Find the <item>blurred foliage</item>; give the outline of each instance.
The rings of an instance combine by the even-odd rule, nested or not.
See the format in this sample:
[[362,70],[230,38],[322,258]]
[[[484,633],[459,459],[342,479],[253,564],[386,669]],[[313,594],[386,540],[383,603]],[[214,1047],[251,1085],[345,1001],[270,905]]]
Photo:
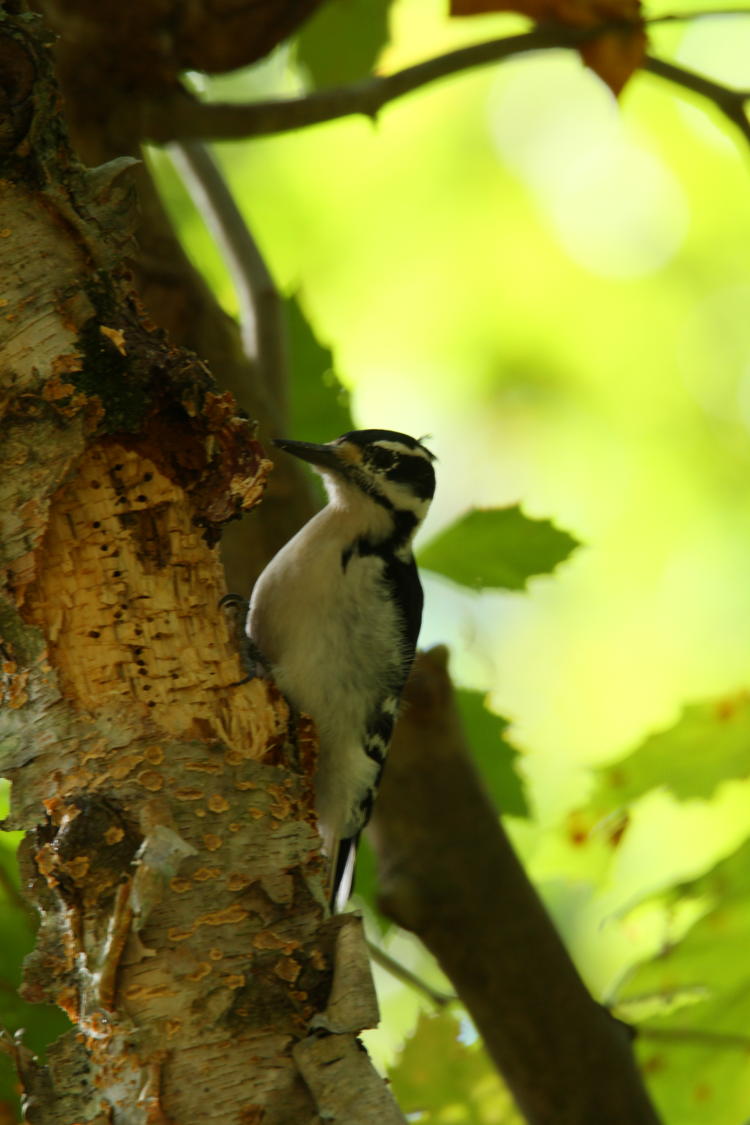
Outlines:
[[337,377],[331,350],[319,343],[303,313],[298,296],[291,296],[284,302],[289,358],[290,381],[289,392],[289,435],[294,434],[297,439],[314,442],[325,442],[354,428],[350,411],[349,394]]
[[422,1015],[413,1033],[405,1044],[397,1063],[388,1073],[397,1101],[409,1120],[424,1125],[521,1125],[522,1119],[514,1108],[511,1098],[479,1043],[467,1044],[461,1041],[461,1026],[453,1015],[446,1012],[437,1015]]
[[393,0],[330,0],[321,6],[300,32],[296,40],[296,60],[312,88],[338,86],[366,77],[373,69],[380,53],[387,44],[389,36],[388,19]]
[[465,689],[457,691],[457,701],[468,741],[479,767],[488,792],[504,815],[526,817],[529,811],[522,783],[514,765],[520,754],[504,736],[509,724],[507,720],[493,713],[487,706],[486,697],[480,692]]
[[512,590],[523,590],[530,576],[548,573],[569,556],[577,545],[576,540],[546,520],[530,520],[517,505],[501,509],[471,510],[420,550],[418,556],[420,565],[475,589],[498,588]]
[[[687,707],[677,724],[664,731],[653,734],[639,747],[625,758],[601,770],[601,805],[628,805],[655,787],[666,786],[679,800],[709,798],[723,781],[738,778],[747,778],[750,773],[750,695],[744,692],[738,695]],[[598,798],[596,793],[590,803],[596,808]]]
[[666,944],[655,957],[635,970],[618,994],[618,1006],[625,1018],[636,1020],[641,1032],[638,1053],[650,1079],[650,1086],[667,1123],[709,1121],[714,1125],[741,1125],[750,1104],[750,966],[750,895],[747,890],[750,867],[750,843],[746,843],[703,877],[675,889],[671,898],[693,897],[702,904],[699,918],[679,943]]
[[[43,1057],[47,1045],[71,1025],[62,1011],[51,1006],[27,1003],[18,996],[23,959],[31,949],[36,925],[20,895],[15,850],[20,837],[20,833],[0,833],[0,1027],[14,1033],[23,1028],[23,1044]],[[0,1122],[19,1120],[18,1083],[8,1057],[0,1051]],[[0,792],[0,805],[4,795]]]

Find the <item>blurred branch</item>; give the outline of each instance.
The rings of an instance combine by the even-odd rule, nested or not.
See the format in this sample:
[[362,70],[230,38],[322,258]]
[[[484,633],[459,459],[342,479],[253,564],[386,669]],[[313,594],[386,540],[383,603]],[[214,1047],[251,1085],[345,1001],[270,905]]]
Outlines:
[[[201,102],[182,88],[171,97],[145,103],[143,107],[143,135],[160,144],[174,139],[207,138],[218,140],[282,133],[353,115],[363,115],[374,119],[386,104],[442,78],[522,54],[542,50],[579,47],[605,33],[630,31],[665,22],[677,22],[722,15],[750,15],[750,9],[673,13],[641,21],[615,21],[593,27],[575,28],[554,24],[539,25],[529,32],[495,39],[456,49],[385,76],[374,75],[351,85],[317,91],[299,97],[252,103]],[[744,107],[746,95],[677,66],[648,56],[644,68],[710,99],[750,138],[750,129]]]
[[684,1044],[688,1046],[703,1046],[711,1048],[722,1048],[737,1049],[747,1052],[750,1048],[750,1036],[729,1033],[715,1032],[686,1028],[661,1028],[636,1026],[637,1037],[641,1042],[646,1040],[679,1044]]
[[455,994],[442,992],[430,985],[372,942],[368,940],[367,945],[372,961],[377,964],[403,983],[424,995],[440,1009],[459,999]]
[[580,31],[568,31],[558,25],[554,28],[547,26],[514,36],[500,38],[457,49],[386,76],[373,76],[347,86],[317,91],[299,97],[252,103],[199,102],[184,90],[169,100],[161,99],[145,105],[144,136],[161,143],[177,138],[196,138],[227,139],[281,133],[360,113],[374,119],[385,104],[443,77],[530,51],[579,44],[584,38]]
[[170,144],[169,153],[206,221],[228,265],[238,298],[243,345],[249,358],[255,360],[255,370],[270,400],[277,407],[280,420],[286,416],[287,394],[287,358],[282,303],[272,276],[216,160],[208,147],[200,141],[183,141]]
[[674,84],[706,97],[740,130],[746,139],[750,143],[750,121],[747,115],[746,104],[750,97],[750,91],[736,90],[697,74],[677,65],[655,57],[647,55],[643,64],[643,69],[666,79]]
[[407,689],[406,707],[398,723],[370,831],[378,859],[382,908],[388,916],[420,937],[450,979],[484,1039],[485,1045],[530,1125],[655,1125],[659,1122],[634,1061],[631,1030],[591,998],[503,830],[497,812],[477,776],[464,737],[447,668],[444,648],[419,656]]

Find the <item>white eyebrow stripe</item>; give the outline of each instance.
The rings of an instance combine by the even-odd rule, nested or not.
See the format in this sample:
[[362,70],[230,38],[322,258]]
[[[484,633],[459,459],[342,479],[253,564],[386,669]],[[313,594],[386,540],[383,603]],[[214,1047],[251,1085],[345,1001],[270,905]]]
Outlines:
[[402,455],[413,456],[418,456],[428,461],[432,461],[432,457],[426,450],[419,446],[414,447],[410,447],[398,442],[393,442],[385,440],[379,440],[372,443],[373,445]]
[[413,513],[420,522],[425,516],[430,505],[430,499],[423,499],[414,494],[406,483],[390,481],[387,477],[379,477],[375,485],[380,494],[386,498],[396,511],[408,511]]

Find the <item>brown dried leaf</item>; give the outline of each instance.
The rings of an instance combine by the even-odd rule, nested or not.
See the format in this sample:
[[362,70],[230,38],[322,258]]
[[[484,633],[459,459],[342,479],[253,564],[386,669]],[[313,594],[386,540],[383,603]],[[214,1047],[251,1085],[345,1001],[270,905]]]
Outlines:
[[[622,22],[637,24],[641,16],[641,0],[450,0],[450,12],[452,16],[467,16],[491,12],[512,11],[526,16],[538,23],[557,24],[567,28],[585,29],[607,24]],[[618,95],[633,72],[642,65],[648,39],[641,25],[630,28],[614,29],[606,32],[580,47],[580,53],[584,62]]]

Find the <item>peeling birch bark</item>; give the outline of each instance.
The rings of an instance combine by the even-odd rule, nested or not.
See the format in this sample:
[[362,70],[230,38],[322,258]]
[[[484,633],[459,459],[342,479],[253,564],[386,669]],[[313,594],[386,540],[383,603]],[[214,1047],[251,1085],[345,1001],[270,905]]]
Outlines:
[[[26,960],[25,998],[59,1004],[74,1024],[41,1066],[21,1044],[9,1044],[24,1088],[26,1120],[47,1125],[100,1122],[115,1125],[192,1125],[193,1121],[297,1125],[325,1120],[368,1122],[389,1103],[391,1121],[402,1118],[355,1038],[378,1019],[357,922],[328,917],[311,782],[317,749],[315,730],[303,715],[290,733],[288,706],[272,683],[245,683],[232,633],[218,605],[225,588],[216,546],[222,524],[259,502],[270,465],[230,395],[219,395],[201,360],[171,344],[142,312],[121,259],[132,229],[133,201],[123,160],[90,172],[75,162],[61,131],[56,93],[35,20],[5,18],[0,27],[0,47],[9,112],[0,132],[0,269],[5,282],[0,310],[1,429],[0,434],[0,650],[2,657],[0,768],[13,781],[10,827],[26,831],[21,857],[24,887],[42,918],[35,952]],[[351,1102],[333,1104],[319,1053],[340,1052],[336,1072],[349,1090],[368,1082],[374,1109],[352,1115]]]

